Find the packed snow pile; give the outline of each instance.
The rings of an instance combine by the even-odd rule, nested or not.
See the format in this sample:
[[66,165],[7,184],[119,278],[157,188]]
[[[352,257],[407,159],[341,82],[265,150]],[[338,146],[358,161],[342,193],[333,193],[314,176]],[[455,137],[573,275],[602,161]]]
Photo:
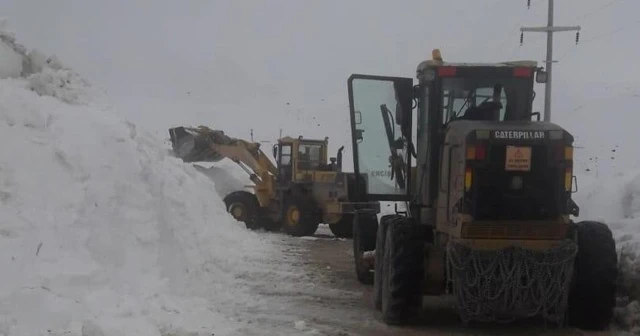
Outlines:
[[271,248],[258,233],[248,231],[228,216],[212,181],[192,167],[169,155],[165,141],[154,137],[132,124],[118,119],[92,103],[88,88],[79,76],[50,58],[39,57],[37,52],[29,53],[8,34],[0,34],[0,144],[0,267],[3,275],[0,284],[0,335],[184,335],[230,335],[245,323],[231,315],[251,307],[254,301],[241,280],[269,254]]
[[102,99],[100,92],[83,79],[76,73],[62,64],[55,56],[48,57],[37,50],[28,51],[26,47],[16,42],[15,36],[6,30],[6,20],[0,20],[0,78],[26,78],[28,82],[27,88],[41,95],[51,96],[70,104],[87,104],[93,100]]
[[619,285],[619,301],[616,313],[617,322],[624,328],[640,335],[640,170],[623,173],[616,173],[611,176],[585,176],[581,179],[586,181],[586,187],[582,187],[577,200],[581,207],[581,220],[597,220],[607,223],[613,232],[619,254],[619,268],[620,272]]

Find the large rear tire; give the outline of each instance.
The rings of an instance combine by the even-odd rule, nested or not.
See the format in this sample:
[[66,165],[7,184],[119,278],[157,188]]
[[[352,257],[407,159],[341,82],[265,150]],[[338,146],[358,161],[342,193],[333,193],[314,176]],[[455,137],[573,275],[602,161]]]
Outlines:
[[331,232],[338,238],[353,238],[354,228],[354,220],[355,216],[351,214],[343,214],[341,219],[337,222],[329,225]]
[[425,227],[417,224],[407,217],[390,222],[386,233],[383,263],[382,280],[382,318],[385,323],[391,325],[399,325],[412,323],[420,317],[422,308],[423,297],[422,286],[424,275],[424,233]]
[[243,190],[231,192],[223,200],[226,206],[227,211],[237,220],[245,223],[246,227],[251,230],[257,230],[261,228],[260,215],[260,207],[257,198],[254,194]]
[[288,235],[296,237],[311,236],[315,233],[320,223],[321,217],[319,213],[319,210],[314,201],[307,197],[303,196],[297,196],[293,197],[289,197],[285,204],[283,222],[283,229]]
[[576,224],[576,228],[578,240],[578,251],[575,262],[574,277],[569,296],[568,316],[570,325],[586,330],[605,330],[610,326],[613,316],[616,300],[618,270],[617,266],[618,262],[615,241],[611,231],[605,224],[593,221],[584,221]]
[[371,268],[368,266],[363,257],[363,252],[372,251],[376,248],[376,232],[378,229],[378,222],[376,213],[364,212],[358,212],[353,217],[353,222],[352,226],[353,230],[353,249],[355,269],[357,278],[360,283],[368,285],[373,284],[374,279],[374,275]]

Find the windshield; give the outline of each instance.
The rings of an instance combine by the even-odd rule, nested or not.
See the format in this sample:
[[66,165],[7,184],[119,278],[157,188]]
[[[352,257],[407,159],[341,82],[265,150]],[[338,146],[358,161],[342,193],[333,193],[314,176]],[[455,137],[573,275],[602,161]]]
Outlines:
[[310,170],[317,169],[322,162],[322,144],[300,144],[298,148],[299,150],[299,168],[303,170]]
[[443,78],[442,83],[442,94],[443,122],[447,123],[455,119],[472,120],[493,120],[497,121],[514,120],[531,120],[531,104],[533,96],[530,92],[530,81],[522,78],[465,78],[457,77],[455,78]]

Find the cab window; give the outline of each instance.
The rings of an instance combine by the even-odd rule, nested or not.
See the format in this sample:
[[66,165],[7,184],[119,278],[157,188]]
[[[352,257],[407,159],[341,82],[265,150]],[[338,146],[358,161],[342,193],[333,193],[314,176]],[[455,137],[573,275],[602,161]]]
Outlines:
[[531,101],[527,79],[515,78],[467,78],[457,77],[443,79],[442,98],[442,120],[444,124],[454,120],[464,119],[469,120],[489,120],[498,121],[531,119],[530,109]]
[[299,169],[304,170],[311,170],[318,169],[322,161],[322,145],[318,144],[300,144],[298,147],[298,165]]

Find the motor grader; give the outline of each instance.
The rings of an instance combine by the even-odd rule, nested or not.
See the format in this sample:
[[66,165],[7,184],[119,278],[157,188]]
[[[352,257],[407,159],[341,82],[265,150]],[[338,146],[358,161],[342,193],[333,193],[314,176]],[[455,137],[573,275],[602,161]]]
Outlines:
[[353,214],[356,209],[367,209],[375,213],[380,211],[379,202],[358,202],[358,195],[354,194],[356,183],[362,184],[361,190],[367,189],[362,179],[356,179],[353,173],[342,172],[342,146],[338,151],[337,157],[332,157],[327,164],[328,148],[328,137],[323,140],[287,137],[280,138],[272,147],[275,165],[261,149],[259,143],[229,137],[219,130],[213,130],[205,126],[193,127],[180,126],[168,129],[174,154],[185,162],[216,162],[228,158],[242,167],[255,185],[249,186],[254,191],[236,190],[225,196],[223,200],[229,213],[237,220],[245,223],[246,227],[251,230],[264,229],[270,231],[278,231],[282,229],[288,234],[294,236],[309,236],[315,233],[320,223],[327,223],[335,236],[339,237],[350,238],[353,231]]
[[558,124],[540,121],[540,114],[531,110],[534,98],[534,77],[539,84],[546,81],[546,72],[533,61],[478,64],[444,62],[436,48],[432,58],[418,64],[415,85],[412,78],[353,74],[348,82],[355,173],[367,176],[365,200],[404,203],[405,210],[383,215],[379,221],[375,213],[357,210],[354,222],[353,246],[356,275],[361,282],[374,285],[374,307],[382,312],[382,319],[389,324],[411,323],[426,313],[421,310],[424,296],[452,295],[462,322],[504,322],[533,317],[586,329],[606,329],[611,321],[615,300],[617,269],[617,253],[611,231],[605,224],[593,221],[573,222],[572,216],[579,216],[579,208],[571,197],[577,189],[573,168],[573,136]]

